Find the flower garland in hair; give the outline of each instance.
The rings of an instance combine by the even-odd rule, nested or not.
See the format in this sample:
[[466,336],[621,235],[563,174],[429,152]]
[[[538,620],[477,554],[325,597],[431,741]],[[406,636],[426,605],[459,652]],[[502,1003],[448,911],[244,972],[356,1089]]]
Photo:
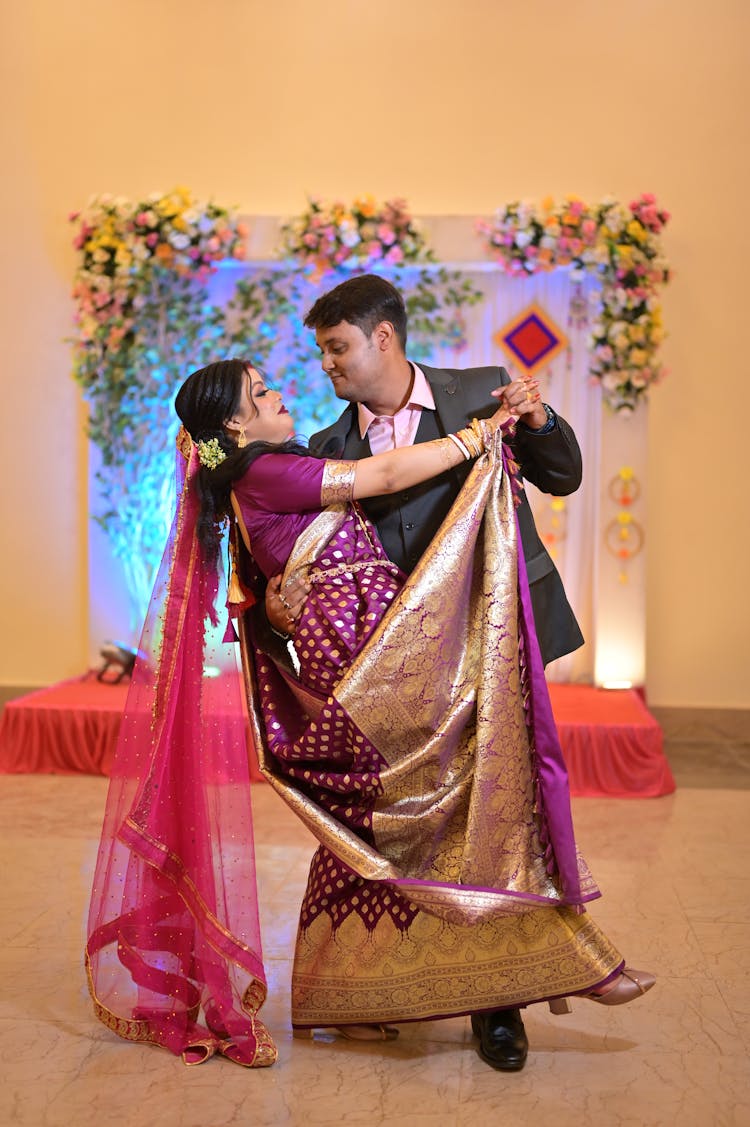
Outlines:
[[658,288],[669,280],[669,266],[662,249],[661,234],[670,214],[657,206],[655,197],[647,192],[626,206],[610,198],[592,206],[571,195],[558,205],[549,197],[539,205],[515,201],[498,210],[493,220],[478,219],[476,226],[488,254],[496,260],[503,272],[513,276],[526,276],[564,266],[570,268],[573,279],[581,280],[586,273],[595,275],[602,281],[589,342],[591,350],[590,374],[593,380],[601,383],[606,401],[616,410],[632,409],[652,385],[667,373],[657,360],[657,350],[664,336]]
[[209,470],[213,470],[225,460],[227,456],[226,452],[223,450],[217,438],[214,437],[209,440],[200,440],[197,444],[198,455],[201,465]]
[[320,275],[331,269],[347,269],[370,270],[380,264],[387,267],[435,260],[425,238],[404,200],[396,197],[379,206],[371,195],[356,198],[350,206],[339,201],[327,204],[317,197],[308,197],[308,207],[301,215],[286,222],[281,229],[281,252],[285,257],[294,259],[313,273]]

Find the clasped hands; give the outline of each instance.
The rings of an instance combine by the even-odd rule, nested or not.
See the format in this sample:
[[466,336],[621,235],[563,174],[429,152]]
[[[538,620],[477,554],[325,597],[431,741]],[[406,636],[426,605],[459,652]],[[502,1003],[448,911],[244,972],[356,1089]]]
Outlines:
[[547,421],[547,415],[541,400],[538,381],[530,378],[518,378],[496,389],[491,393],[494,398],[503,402],[511,414],[517,418],[522,420],[525,425],[532,429],[541,429]]

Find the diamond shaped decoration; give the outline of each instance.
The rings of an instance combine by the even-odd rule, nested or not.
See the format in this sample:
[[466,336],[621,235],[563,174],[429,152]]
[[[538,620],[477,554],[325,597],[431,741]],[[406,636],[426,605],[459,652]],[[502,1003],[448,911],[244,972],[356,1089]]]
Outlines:
[[568,344],[568,338],[545,311],[536,303],[532,303],[506,325],[493,335],[493,341],[503,349],[512,362],[520,364],[527,374],[532,374],[538,368],[551,362]]

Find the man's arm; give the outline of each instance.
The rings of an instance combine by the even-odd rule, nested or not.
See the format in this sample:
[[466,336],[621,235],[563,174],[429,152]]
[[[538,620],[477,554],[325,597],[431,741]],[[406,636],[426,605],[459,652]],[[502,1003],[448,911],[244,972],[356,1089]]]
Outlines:
[[547,431],[536,432],[519,422],[511,444],[521,469],[522,476],[543,492],[557,496],[563,496],[573,493],[579,488],[582,478],[582,459],[580,449],[572,428],[563,417],[552,411],[554,426]]
[[[557,496],[569,495],[579,488],[582,477],[582,461],[580,449],[573,431],[568,422],[540,399],[538,380],[516,379],[505,383],[491,393],[494,399],[503,399],[519,420],[511,444],[524,479],[531,482],[543,492]],[[508,379],[505,369],[500,369],[502,379]]]

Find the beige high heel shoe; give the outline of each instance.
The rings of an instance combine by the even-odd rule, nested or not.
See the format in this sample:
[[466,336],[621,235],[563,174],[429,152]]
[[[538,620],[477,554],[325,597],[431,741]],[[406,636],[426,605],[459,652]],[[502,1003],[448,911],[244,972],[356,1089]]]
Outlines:
[[[640,971],[626,966],[617,979],[606,985],[603,989],[590,991],[579,996],[604,1005],[613,1006],[625,1004],[644,994],[655,985],[656,979],[650,972]],[[550,1011],[554,1014],[559,1015],[572,1012],[569,998],[565,997],[548,1001]]]

